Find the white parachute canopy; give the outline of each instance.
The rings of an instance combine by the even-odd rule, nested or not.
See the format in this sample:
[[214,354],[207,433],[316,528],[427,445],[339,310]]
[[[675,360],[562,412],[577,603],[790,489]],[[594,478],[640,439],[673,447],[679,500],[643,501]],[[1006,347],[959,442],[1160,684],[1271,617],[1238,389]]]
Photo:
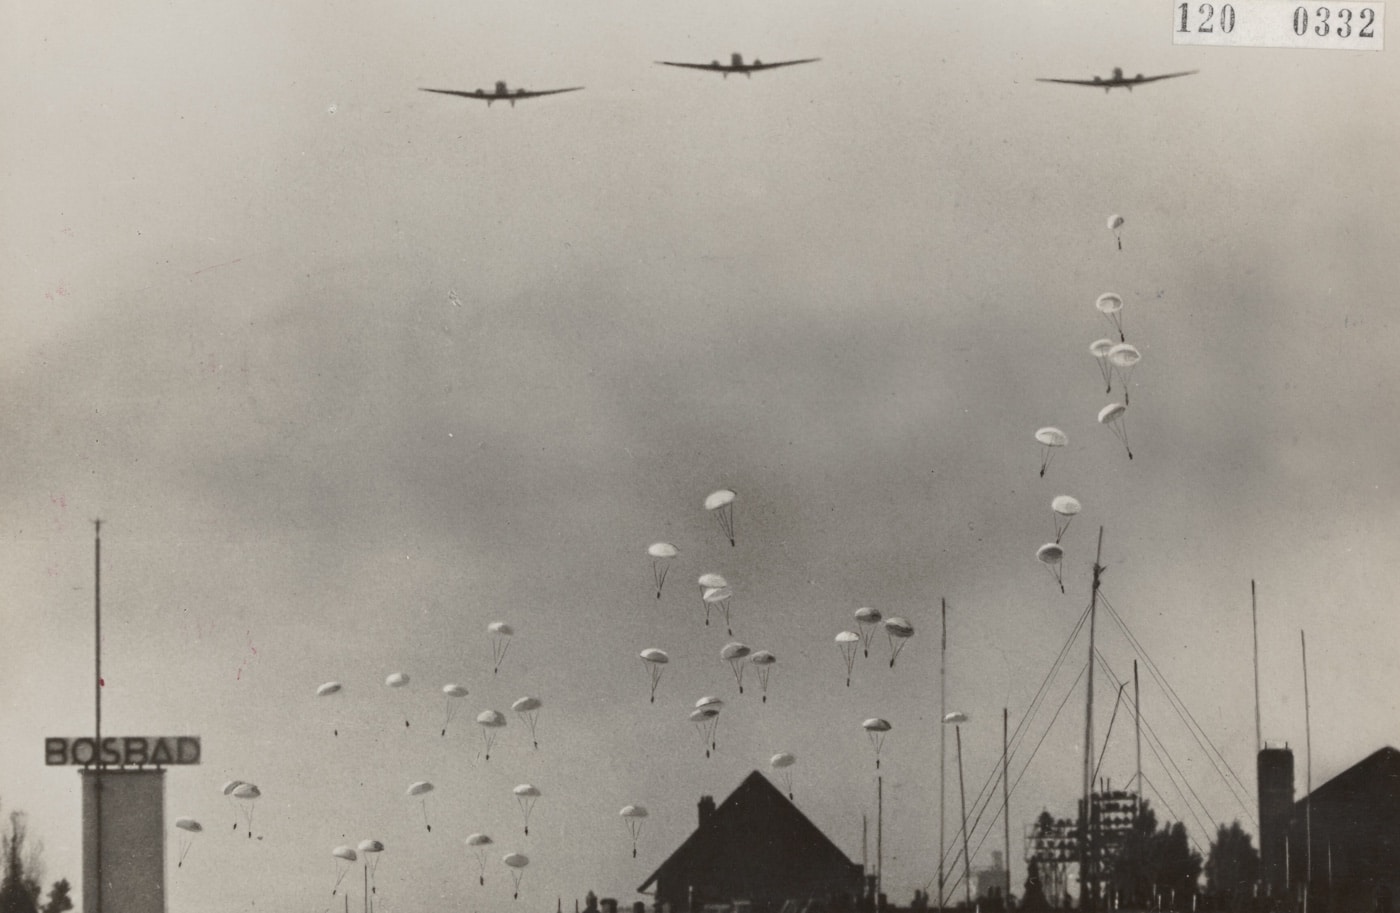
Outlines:
[[1075,516],[1080,513],[1082,507],[1079,501],[1070,495],[1059,495],[1052,499],[1051,504],[1055,527],[1055,543],[1060,543],[1063,536]]
[[1059,428],[1049,426],[1038,429],[1035,433],[1035,440],[1041,444],[1041,454],[1042,460],[1039,472],[1040,477],[1044,476],[1053,458],[1054,451],[1067,445],[1067,435]]
[[526,696],[518,699],[512,704],[512,708],[526,725],[530,734],[534,748],[538,749],[538,742],[536,736],[536,730],[540,711],[543,705],[542,701],[539,697]]
[[493,674],[497,673],[507,651],[514,633],[513,628],[507,623],[498,621],[489,624],[487,630],[492,642],[493,660]]
[[650,678],[650,702],[654,704],[656,690],[664,671],[665,665],[669,663],[669,656],[665,651],[655,648],[646,648],[639,655]]
[[876,770],[880,769],[880,758],[885,736],[892,728],[891,724],[886,720],[881,718],[871,718],[863,721],[862,728],[866,730],[874,747],[876,762]]
[[619,813],[627,826],[632,839],[632,853],[634,859],[637,854],[637,844],[644,821],[648,816],[647,808],[639,805],[627,805],[622,808]]
[[754,666],[760,682],[762,697],[762,702],[766,703],[769,682],[772,671],[777,661],[775,654],[766,650],[761,650],[753,653],[749,659],[750,664]]
[[851,675],[855,653],[862,641],[861,636],[853,631],[842,631],[835,636],[835,643],[843,658],[846,670],[846,686],[850,687]]
[[1120,379],[1123,391],[1125,407],[1129,402],[1130,388],[1130,381],[1133,370],[1142,358],[1140,351],[1130,344],[1122,343],[1113,347],[1108,354],[1107,358],[1112,367],[1117,373]]
[[862,638],[863,656],[868,657],[870,643],[874,633],[882,619],[882,613],[877,609],[869,607],[862,607],[855,610],[854,617],[858,624]]
[[1124,421],[1126,409],[1126,404],[1110,403],[1098,412],[1098,421],[1109,428],[1124,446],[1130,461],[1133,457]]
[[793,775],[792,768],[796,761],[796,757],[792,753],[784,751],[773,755],[770,760],[770,768],[779,775],[787,792],[789,800],[793,799],[793,792],[792,779]]
[[514,885],[514,898],[518,900],[519,892],[519,888],[524,869],[529,863],[529,859],[525,855],[517,853],[513,853],[506,855],[503,859],[503,863],[511,869]]
[[179,853],[177,867],[182,867],[183,862],[193,843],[193,836],[203,831],[202,825],[195,819],[190,817],[178,817],[174,823],[176,828],[180,831],[179,838]]
[[894,667],[896,659],[906,643],[915,633],[912,625],[908,620],[901,617],[891,617],[884,622],[891,650],[890,667]]
[[408,787],[406,793],[408,797],[420,799],[420,804],[425,825],[428,832],[432,830],[428,818],[426,810],[426,795],[434,790],[434,786],[431,782],[425,781],[418,781],[413,783]]
[[1110,323],[1118,333],[1120,343],[1126,341],[1122,321],[1123,299],[1117,293],[1103,293],[1095,300],[1095,307]]
[[1108,360],[1108,354],[1115,344],[1111,339],[1101,338],[1092,343],[1089,350],[1096,360],[1106,387],[1105,394],[1111,393],[1112,387],[1112,365]]
[[1064,593],[1061,566],[1064,553],[1062,548],[1059,544],[1052,542],[1043,545],[1036,551],[1036,559],[1046,566],[1059,586],[1062,593]]
[[259,788],[251,783],[241,782],[228,793],[236,803],[243,816],[248,833],[248,837],[252,838],[252,822],[254,807],[254,803],[261,795]]
[[1125,223],[1124,217],[1118,214],[1114,214],[1109,216],[1106,223],[1109,230],[1113,232],[1117,245],[1117,250],[1122,251],[1121,236],[1121,228]]
[[704,508],[714,515],[719,526],[732,545],[735,546],[735,537],[733,515],[733,504],[737,496],[733,490],[721,489],[713,492],[705,498]]
[[706,608],[706,615],[705,624],[709,624],[711,607],[717,607],[722,611],[728,632],[732,636],[731,613],[731,601],[733,593],[729,586],[706,589],[702,594],[702,600]]
[[506,726],[506,718],[499,711],[487,710],[478,714],[476,721],[481,728],[485,754],[485,759],[489,761],[491,748],[494,743],[497,730]]
[[647,551],[652,560],[656,598],[660,600],[665,579],[671,560],[677,556],[679,551],[676,546],[665,542],[657,542],[649,546]]
[[750,646],[737,642],[731,642],[722,647],[720,654],[722,660],[726,661],[730,664],[741,694],[743,693],[743,683],[742,679],[745,660],[752,652]]
[[541,795],[541,791],[536,787],[528,783],[518,785],[513,789],[513,793],[516,797],[522,812],[525,834],[529,835],[529,819],[536,802]]
[[712,750],[717,750],[716,733],[722,702],[712,698],[715,703],[698,706],[689,714],[689,720],[693,723],[705,749],[706,757],[710,758]]
[[232,827],[233,831],[237,829],[238,823],[237,819],[239,812],[238,807],[232,795],[235,789],[244,784],[245,781],[235,779],[225,782],[221,788],[221,792],[226,798],[230,808],[231,813],[235,819]]
[[347,845],[333,847],[331,855],[335,861],[335,881],[333,885],[332,896],[336,895],[340,884],[351,867],[358,859],[355,849]]
[[486,855],[490,846],[495,842],[489,835],[482,833],[472,833],[465,840],[466,845],[472,848],[477,858],[479,866],[479,884],[484,886],[484,875]]
[[385,850],[385,845],[377,839],[364,839],[358,843],[357,848],[361,856],[367,872],[372,894],[377,893],[375,882],[376,875],[381,853]]
[[968,722],[969,717],[966,713],[959,711],[950,711],[944,715],[942,722],[945,724],[959,724]]
[[317,688],[316,693],[318,697],[323,697],[335,694],[342,690],[342,685],[340,682],[332,681],[323,684]]
[[457,700],[468,695],[468,690],[464,685],[450,683],[443,686],[441,690],[444,695],[444,717],[441,735],[445,736],[446,728],[455,717],[458,705]]

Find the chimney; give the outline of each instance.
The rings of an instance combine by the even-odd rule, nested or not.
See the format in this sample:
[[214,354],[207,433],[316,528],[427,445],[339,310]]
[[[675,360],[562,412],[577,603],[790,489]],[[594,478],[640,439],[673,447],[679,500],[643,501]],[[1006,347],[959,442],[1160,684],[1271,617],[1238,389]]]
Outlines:
[[706,826],[715,813],[716,807],[715,802],[712,796],[706,795],[701,797],[698,805],[699,815],[699,826],[703,828]]

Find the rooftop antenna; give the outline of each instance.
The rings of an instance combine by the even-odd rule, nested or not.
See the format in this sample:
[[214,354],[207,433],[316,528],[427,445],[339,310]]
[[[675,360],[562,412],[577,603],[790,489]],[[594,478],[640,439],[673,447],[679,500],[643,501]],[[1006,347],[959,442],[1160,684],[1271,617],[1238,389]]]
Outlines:
[[1254,752],[1257,756],[1264,749],[1264,734],[1259,719],[1259,605],[1254,598],[1254,580],[1249,580],[1249,612],[1254,621]]

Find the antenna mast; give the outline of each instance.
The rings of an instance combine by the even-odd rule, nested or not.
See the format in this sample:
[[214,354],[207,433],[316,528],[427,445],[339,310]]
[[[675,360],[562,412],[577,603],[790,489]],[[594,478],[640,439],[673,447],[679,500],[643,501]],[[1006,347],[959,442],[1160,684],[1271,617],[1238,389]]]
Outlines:
[[1083,783],[1082,831],[1080,853],[1080,871],[1086,875],[1080,881],[1081,909],[1090,913],[1096,909],[1097,877],[1093,867],[1095,861],[1091,823],[1092,817],[1092,794],[1094,770],[1093,748],[1094,744],[1093,709],[1095,650],[1095,627],[1097,599],[1102,571],[1101,560],[1103,529],[1101,525],[1099,532],[1093,572],[1089,618],[1089,649],[1087,675]]
[[938,911],[943,912],[945,899],[944,887],[945,883],[945,818],[944,807],[946,803],[945,777],[946,773],[946,726],[944,722],[946,715],[946,653],[947,645],[946,598],[941,600],[940,696],[939,722],[940,785],[939,834]]
[[1263,750],[1260,707],[1259,662],[1256,589],[1255,580],[1251,579],[1251,605],[1253,629],[1255,710],[1256,730],[1256,756]]

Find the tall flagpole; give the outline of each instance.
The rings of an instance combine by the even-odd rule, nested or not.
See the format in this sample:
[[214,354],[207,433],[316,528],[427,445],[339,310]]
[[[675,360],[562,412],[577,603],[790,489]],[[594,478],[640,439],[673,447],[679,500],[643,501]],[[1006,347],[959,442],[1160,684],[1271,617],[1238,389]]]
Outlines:
[[1089,649],[1087,673],[1083,785],[1082,832],[1080,850],[1080,877],[1081,909],[1093,913],[1096,906],[1097,883],[1096,874],[1093,870],[1094,852],[1092,845],[1092,796],[1094,761],[1093,757],[1094,739],[1093,714],[1096,606],[1102,570],[1101,561],[1103,529],[1101,525],[1099,533],[1093,572],[1089,618]]
[[104,802],[102,768],[102,733],[101,699],[103,684],[101,665],[101,624],[100,573],[101,563],[100,534],[101,520],[97,518],[94,522],[95,530],[94,559],[95,575],[94,601],[95,605],[95,672],[94,687],[95,705],[96,769],[93,774],[94,779],[95,807],[95,840],[96,900],[95,907],[96,913],[103,913],[103,883],[104,877],[102,832],[103,828],[102,814]]
[[1003,788],[1004,851],[1006,871],[1006,881],[1004,901],[1007,908],[1010,909],[1011,897],[1011,867],[1009,813],[1008,749],[1008,708],[1003,707],[1003,768],[1002,772]]
[[940,699],[939,722],[940,787],[939,830],[938,909],[942,913],[945,901],[945,820],[944,807],[946,803],[945,777],[946,771],[946,726],[943,722],[946,716],[946,652],[947,648],[946,599],[941,599],[941,621],[942,625],[940,657]]
[[1305,632],[1300,630],[1305,698],[1306,769],[1307,787],[1308,795],[1306,811],[1306,844],[1304,894],[1303,908],[1306,913],[1310,891],[1312,871],[1311,808],[1312,804],[1311,785],[1311,750],[1310,705],[1307,669]]

